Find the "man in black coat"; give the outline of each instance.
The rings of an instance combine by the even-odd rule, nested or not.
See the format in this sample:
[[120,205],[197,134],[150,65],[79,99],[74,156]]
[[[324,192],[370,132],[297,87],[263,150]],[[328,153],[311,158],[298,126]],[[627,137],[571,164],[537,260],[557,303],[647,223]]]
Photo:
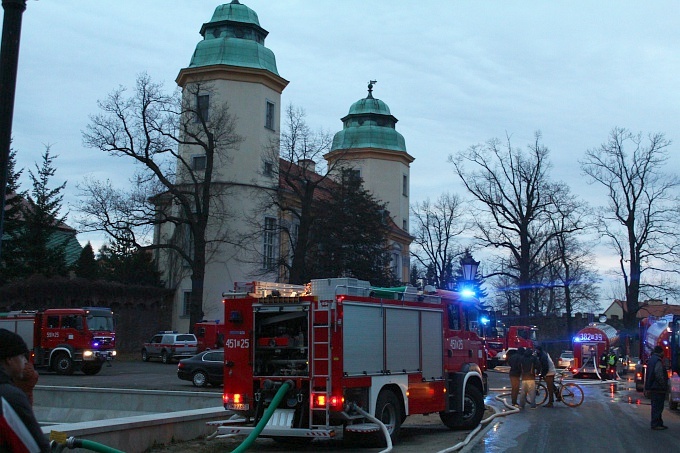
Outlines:
[[663,423],[662,414],[668,389],[668,374],[665,366],[663,362],[663,349],[659,346],[655,346],[652,354],[647,363],[647,371],[644,388],[646,397],[647,395],[651,401],[651,428],[654,430],[663,430],[668,428]]
[[[20,336],[6,329],[0,329],[0,413],[0,451],[23,451],[22,446],[26,450],[31,451],[50,452],[48,441],[35,417],[27,395],[13,383],[13,379],[21,379],[27,360],[28,348]],[[18,429],[11,427],[10,419],[22,423],[26,429],[28,434],[23,438]]]

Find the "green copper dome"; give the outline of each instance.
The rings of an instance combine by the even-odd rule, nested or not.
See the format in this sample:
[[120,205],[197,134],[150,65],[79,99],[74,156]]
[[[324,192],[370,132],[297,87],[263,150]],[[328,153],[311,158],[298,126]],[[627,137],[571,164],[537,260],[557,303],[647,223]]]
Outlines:
[[405,139],[395,128],[397,120],[390,112],[389,107],[382,101],[372,97],[372,82],[369,86],[369,92],[367,97],[356,102],[351,106],[348,115],[343,118],[343,129],[335,134],[332,145],[331,150],[359,148],[372,148],[406,152]]
[[200,33],[204,39],[198,43],[190,63],[189,67],[198,67],[214,65],[227,65],[266,70],[278,75],[274,53],[263,45],[268,32],[260,27],[257,14],[245,5],[240,4],[238,0],[232,0],[231,3],[221,5],[217,7],[210,21],[202,26]]

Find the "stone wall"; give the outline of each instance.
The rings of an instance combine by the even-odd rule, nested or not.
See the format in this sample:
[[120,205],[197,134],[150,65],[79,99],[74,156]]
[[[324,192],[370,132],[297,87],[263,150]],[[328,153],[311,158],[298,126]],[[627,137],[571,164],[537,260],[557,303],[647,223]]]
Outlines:
[[171,329],[173,301],[173,291],[162,288],[126,285],[110,282],[89,280],[78,278],[49,278],[35,276],[29,279],[6,285],[0,288],[0,312],[15,310],[41,310],[52,308],[107,307],[114,312],[117,333],[116,350],[122,353],[135,353],[141,350],[142,343],[146,341],[158,331]]

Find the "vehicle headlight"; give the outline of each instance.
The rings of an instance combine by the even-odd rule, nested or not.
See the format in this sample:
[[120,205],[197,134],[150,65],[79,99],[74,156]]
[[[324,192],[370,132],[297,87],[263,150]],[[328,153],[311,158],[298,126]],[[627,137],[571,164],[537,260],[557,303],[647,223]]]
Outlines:
[[93,355],[93,351],[87,350],[86,349],[83,353],[83,357],[86,358],[92,357]]

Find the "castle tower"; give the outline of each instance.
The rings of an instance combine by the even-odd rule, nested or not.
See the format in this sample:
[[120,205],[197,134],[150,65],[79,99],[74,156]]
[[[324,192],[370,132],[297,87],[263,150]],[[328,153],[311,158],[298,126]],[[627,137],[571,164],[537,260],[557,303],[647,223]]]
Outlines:
[[395,224],[401,231],[396,232],[400,238],[393,243],[393,265],[396,275],[401,277],[403,281],[408,281],[409,265],[409,257],[408,246],[412,240],[408,233],[409,228],[410,164],[416,159],[407,153],[404,137],[394,128],[398,120],[392,114],[386,103],[373,97],[372,92],[375,81],[371,81],[368,86],[368,96],[351,105],[347,115],[341,119],[344,128],[335,134],[330,152],[324,156],[330,166],[338,163],[337,167],[356,171],[363,180],[364,187],[377,199],[385,203]]
[[[263,211],[257,203],[278,186],[277,171],[278,159],[271,159],[272,144],[278,141],[280,130],[281,93],[289,82],[278,74],[274,53],[264,45],[267,31],[260,26],[257,14],[237,0],[216,7],[211,19],[201,27],[200,33],[203,38],[197,45],[188,67],[181,69],[176,81],[182,91],[184,105],[193,105],[208,122],[219,121],[222,108],[227,105],[231,116],[235,118],[235,132],[241,139],[240,143],[215,162],[212,184],[220,190],[220,199],[211,210],[211,218],[219,218],[221,223],[208,230],[207,238],[222,241],[210,253],[206,265],[203,295],[203,312],[206,319],[223,319],[222,293],[233,289],[233,282],[268,278],[263,273],[262,253],[264,249],[275,249],[276,244],[268,244],[263,231],[252,235],[254,222],[264,225],[277,219],[279,214],[274,210]],[[168,275],[168,284],[177,288],[173,324],[175,328],[188,331],[187,298],[191,290],[190,272],[186,269],[178,276]],[[206,164],[203,151],[200,147],[180,145],[179,153],[195,170]],[[251,235],[250,252],[231,244],[249,234]]]

